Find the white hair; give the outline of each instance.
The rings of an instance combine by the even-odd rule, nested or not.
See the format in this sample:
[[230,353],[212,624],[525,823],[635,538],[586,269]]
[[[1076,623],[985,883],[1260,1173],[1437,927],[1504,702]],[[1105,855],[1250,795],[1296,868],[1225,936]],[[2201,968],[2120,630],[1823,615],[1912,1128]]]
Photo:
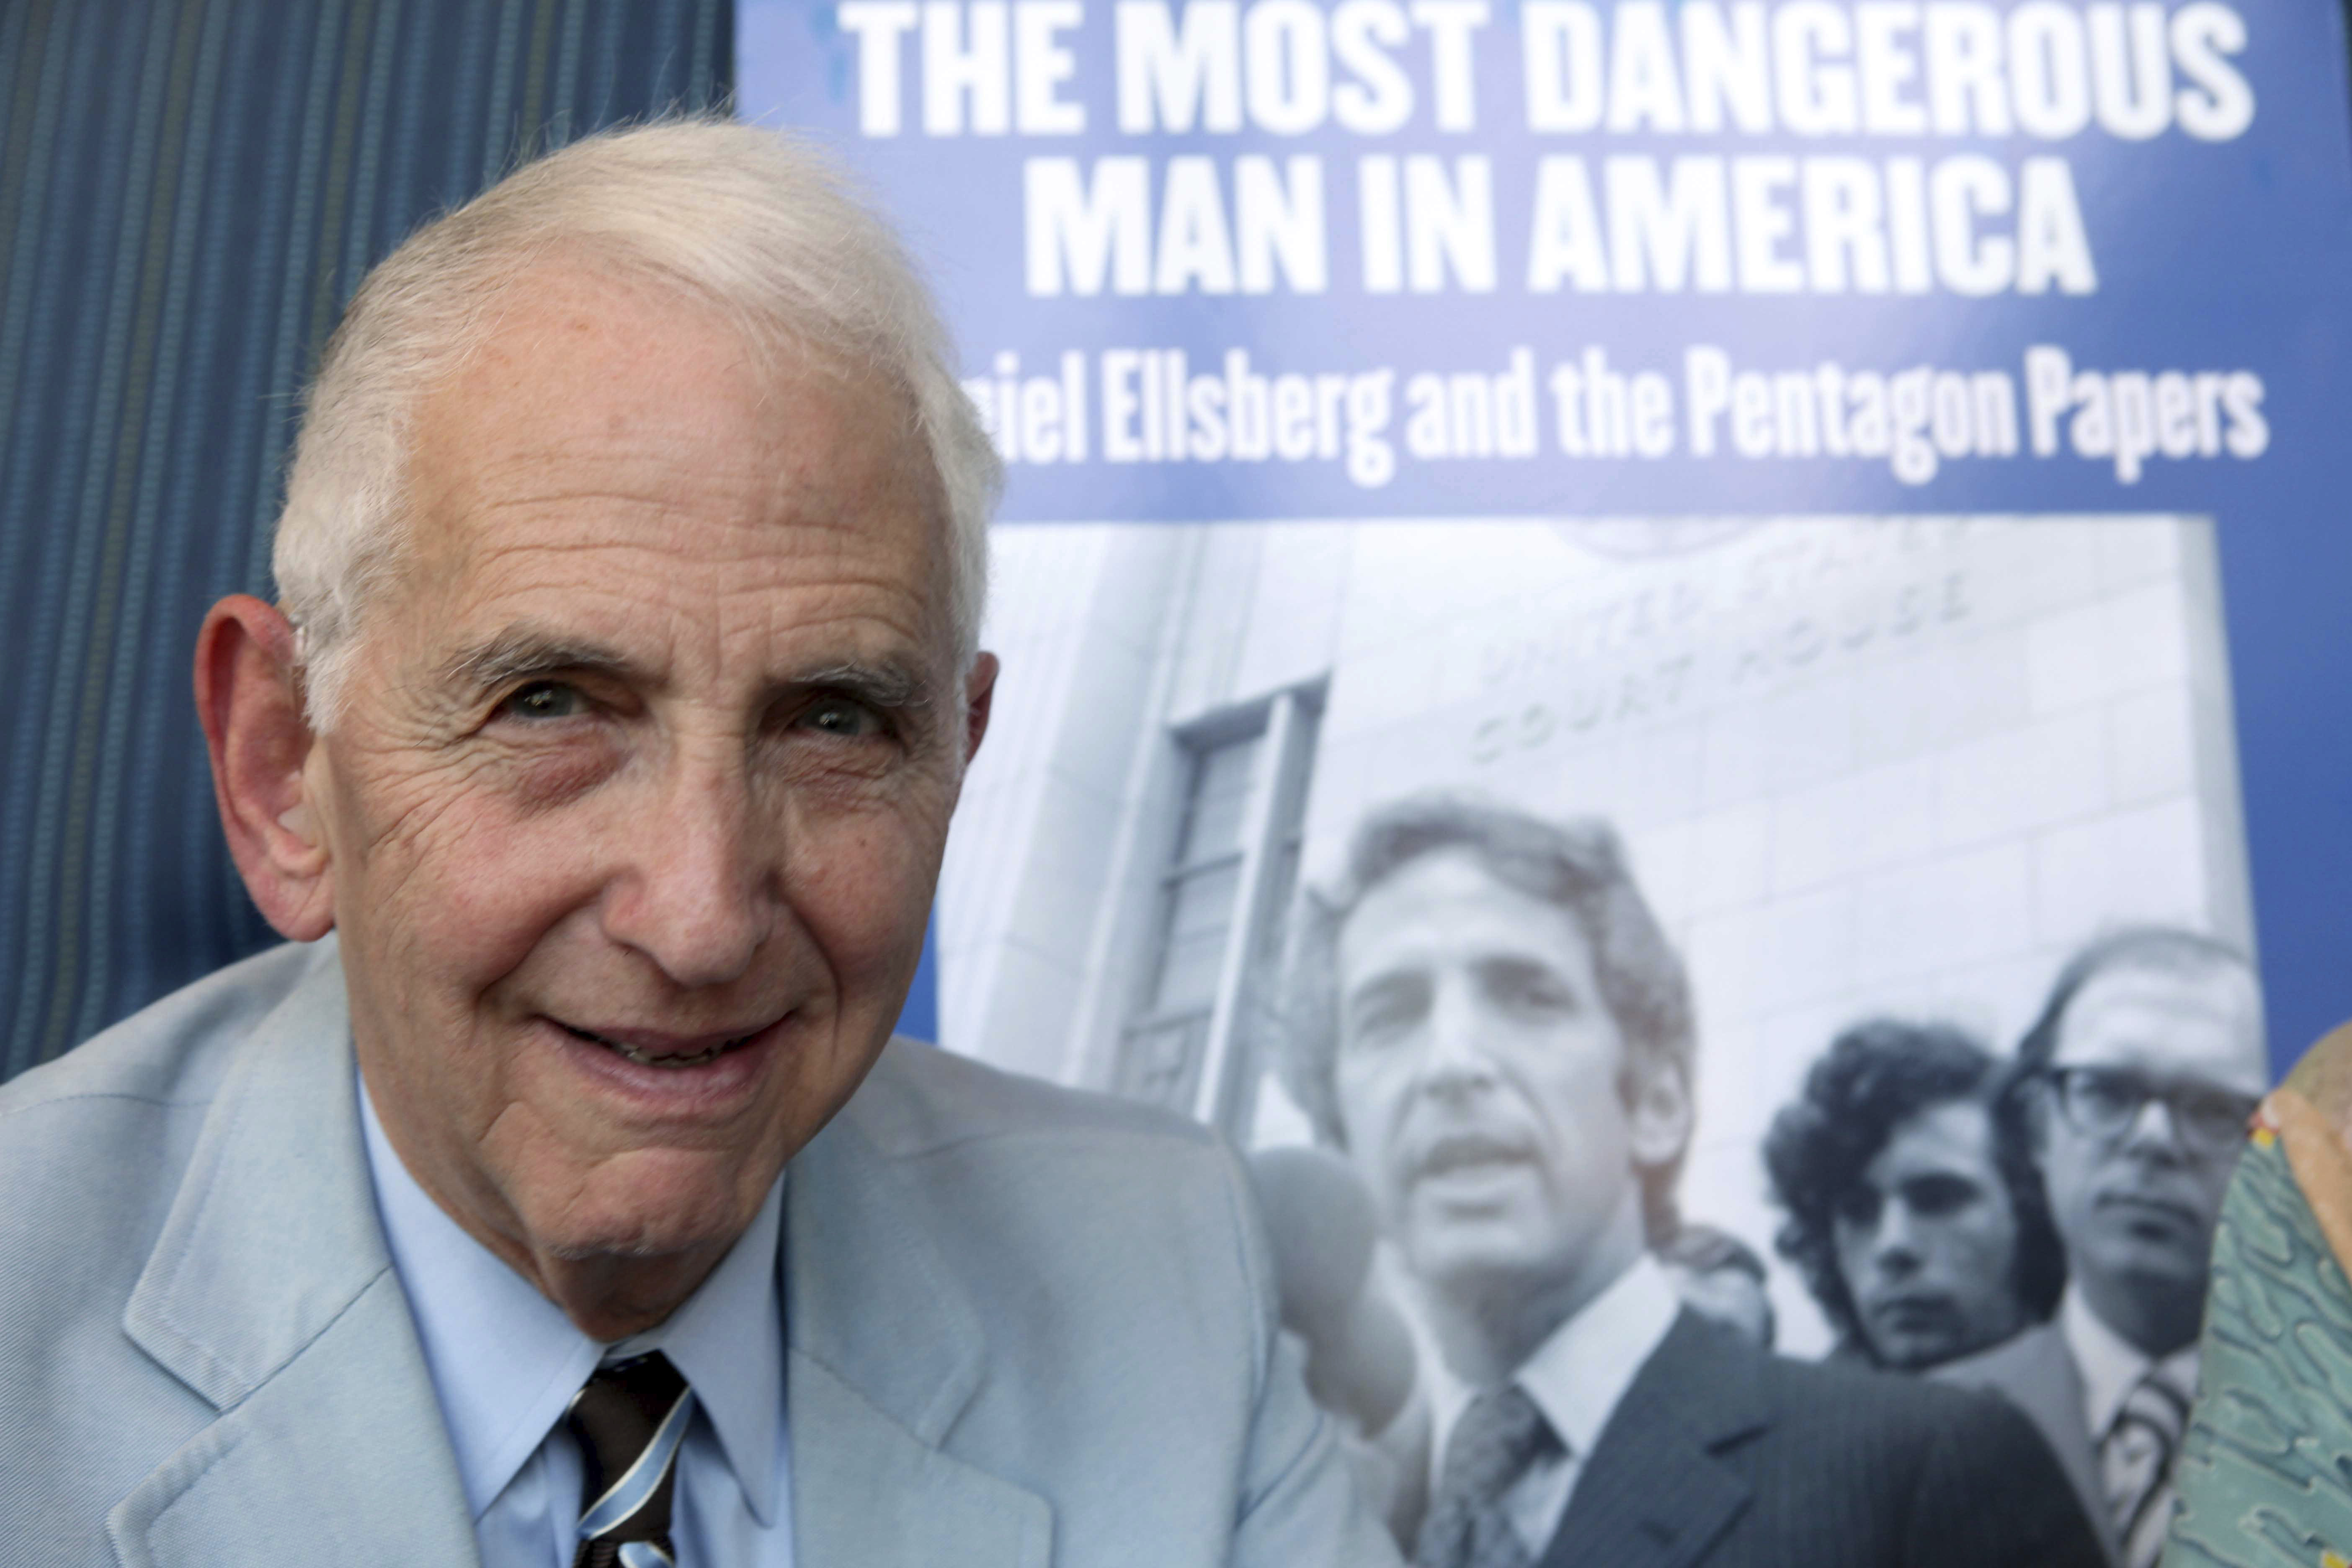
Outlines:
[[889,226],[856,196],[831,159],[803,140],[719,119],[673,120],[592,136],[524,165],[467,204],[417,230],[367,276],[325,349],[296,444],[274,546],[273,570],[297,638],[311,727],[324,733],[340,714],[360,623],[368,602],[399,563],[406,534],[410,447],[418,404],[475,353],[494,325],[504,288],[552,255],[571,255],[719,313],[765,366],[815,357],[827,366],[876,373],[903,391],[941,484],[946,511],[950,625],[961,669],[974,659],[987,574],[987,522],[1001,487],[1002,466],[951,367],[948,338],[928,291]]

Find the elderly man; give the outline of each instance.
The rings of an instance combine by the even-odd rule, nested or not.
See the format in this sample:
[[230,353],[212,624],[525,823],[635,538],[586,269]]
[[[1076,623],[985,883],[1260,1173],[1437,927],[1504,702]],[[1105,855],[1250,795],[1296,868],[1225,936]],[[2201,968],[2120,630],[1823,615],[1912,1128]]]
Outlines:
[[2194,931],[2142,927],[2096,940],[2063,966],[2037,1020],[2021,1042],[2011,1090],[2032,1120],[2037,1159],[2067,1263],[2068,1285],[2054,1319],[2000,1347],[1944,1367],[1937,1375],[2004,1392],[2035,1419],[2108,1534],[2108,1548],[2121,1568],[2150,1568],[2161,1552],[2171,1511],[2173,1464],[2199,1378],[2198,1338],[2216,1220],[2266,1075],[2258,991],[2250,965],[2234,949]]
[[367,279],[322,360],[276,543],[283,607],[232,596],[205,623],[194,679],[227,838],[255,901],[291,944],[206,979],[0,1093],[0,1174],[14,1195],[0,1247],[1,1555],[45,1563],[708,1565],[1379,1563],[1387,1552],[1276,1335],[1268,1265],[1235,1161],[1186,1125],[1009,1079],[887,1037],[909,983],[961,773],[985,727],[995,660],[975,650],[994,460],[950,374],[932,308],[890,237],[808,153],[751,128],[694,122],[577,143],[417,233]]
[[1591,822],[1558,827],[1514,812],[1444,799],[1419,799],[1378,811],[1358,829],[1342,884],[1307,906],[1291,1086],[1328,1142],[1349,1152],[1364,1174],[1450,1376],[1435,1395],[1442,1435],[1432,1502],[1416,1539],[1419,1568],[1607,1568],[1670,1563],[1679,1568],[1876,1568],[1880,1565],[2095,1564],[2098,1549],[2053,1460],[2026,1421],[1998,1402],[1864,1372],[1781,1362],[1681,1306],[1645,1239],[1670,1233],[1674,1183],[1692,1132],[1693,1015],[1681,967],[1626,872],[1613,834]]
[[1780,1252],[1797,1265],[1847,1353],[1883,1367],[1916,1373],[1997,1344],[2051,1314],[2064,1281],[2063,1259],[2048,1217],[2021,1116],[2002,1111],[1997,1060],[1976,1041],[1952,1026],[1873,1018],[1846,1028],[1809,1071],[1801,1098],[1777,1114],[1763,1150],[1775,1197],[1789,1215],[1777,1238]]

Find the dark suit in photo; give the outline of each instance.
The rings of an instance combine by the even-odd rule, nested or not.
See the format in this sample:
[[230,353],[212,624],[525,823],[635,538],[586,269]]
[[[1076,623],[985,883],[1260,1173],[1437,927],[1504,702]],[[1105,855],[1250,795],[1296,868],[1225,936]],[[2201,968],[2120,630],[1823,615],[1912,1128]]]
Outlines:
[[1585,1465],[1540,1568],[2104,1568],[2105,1553],[2057,1461],[2028,1419],[1998,1397],[1885,1374],[1785,1360],[1757,1350],[1685,1310],[1624,1394]]
[[1987,1390],[2007,1398],[2033,1422],[2065,1470],[2113,1561],[2120,1557],[2102,1495],[2097,1446],[2086,1425],[2084,1382],[2058,1322],[2039,1324],[2000,1345],[1936,1369],[1934,1378],[1957,1386]]

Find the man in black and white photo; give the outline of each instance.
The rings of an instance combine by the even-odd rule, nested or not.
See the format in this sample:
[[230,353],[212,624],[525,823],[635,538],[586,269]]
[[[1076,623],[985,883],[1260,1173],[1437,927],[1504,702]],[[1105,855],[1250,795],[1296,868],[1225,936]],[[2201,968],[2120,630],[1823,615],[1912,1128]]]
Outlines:
[[1801,1096],[1777,1114],[1762,1151],[1776,1199],[1788,1216],[1777,1237],[1780,1252],[1797,1266],[1839,1339],[1836,1353],[1889,1369],[1916,1372],[1994,1346],[2048,1317],[2064,1283],[2064,1267],[2020,1116],[2001,1113],[1999,1063],[1982,1046],[1955,1026],[1878,1018],[1852,1025],[1809,1071]]
[[2061,970],[2041,1015],[2020,1045],[2012,1091],[2032,1120],[2037,1159],[2066,1260],[2069,1285],[2053,1321],[1939,1374],[2005,1392],[2033,1417],[2109,1531],[2108,1548],[2121,1568],[2151,1568],[2160,1555],[2171,1510],[2173,1458],[2198,1382],[2198,1342],[2213,1229],[2251,1112],[2266,1087],[2258,989],[2251,966],[2233,948],[2192,931],[2143,927],[2096,940]]
[[1358,827],[1339,886],[1307,903],[1289,1080],[1327,1141],[1349,1152],[1363,1173],[1446,1370],[1433,1398],[1440,1435],[1432,1503],[1413,1542],[1418,1568],[1627,1568],[1632,1565],[2090,1564],[2098,1549],[2051,1456],[2015,1411],[1921,1384],[1775,1359],[1682,1307],[1648,1243],[1669,1232],[1674,1184],[1691,1137],[1695,1025],[1683,967],[1629,877],[1613,831],[1594,821],[1558,826],[1507,809],[1423,797],[1377,811]]

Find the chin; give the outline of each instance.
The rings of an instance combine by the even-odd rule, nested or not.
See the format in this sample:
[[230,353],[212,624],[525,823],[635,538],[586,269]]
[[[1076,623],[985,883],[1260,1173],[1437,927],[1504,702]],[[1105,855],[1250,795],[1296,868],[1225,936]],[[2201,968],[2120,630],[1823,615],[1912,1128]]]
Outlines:
[[2110,1259],[2115,1272],[2148,1276],[2202,1275],[2207,1271],[2210,1236],[2195,1233],[2186,1223],[2139,1223],[2113,1224],[2104,1226],[2093,1256]]
[[2186,1247],[2142,1246],[2118,1249],[2113,1273],[2125,1280],[2158,1288],[2173,1288],[2205,1284],[2209,1270],[2209,1259]]
[[1534,1275],[1559,1272],[1550,1250],[1508,1226],[1454,1225],[1440,1230],[1423,1230],[1403,1250],[1412,1270],[1440,1289],[1468,1291],[1499,1284],[1514,1284]]
[[1879,1358],[1886,1366],[1902,1371],[1916,1371],[1934,1366],[1965,1354],[1972,1347],[1956,1337],[1945,1336],[1931,1339],[1911,1338],[1891,1340],[1878,1348]]
[[636,1171],[618,1173],[606,1170],[560,1213],[550,1215],[546,1224],[531,1227],[549,1251],[572,1260],[608,1258],[652,1258],[730,1244],[749,1226],[766,1190],[762,1185],[746,1200],[731,1179],[732,1165],[726,1172]]
[[691,1216],[650,1215],[601,1216],[597,1222],[563,1230],[546,1237],[545,1249],[553,1256],[576,1263],[603,1258],[644,1260],[685,1255],[700,1248],[730,1244],[748,1224],[749,1215],[740,1223],[712,1224],[713,1215]]

